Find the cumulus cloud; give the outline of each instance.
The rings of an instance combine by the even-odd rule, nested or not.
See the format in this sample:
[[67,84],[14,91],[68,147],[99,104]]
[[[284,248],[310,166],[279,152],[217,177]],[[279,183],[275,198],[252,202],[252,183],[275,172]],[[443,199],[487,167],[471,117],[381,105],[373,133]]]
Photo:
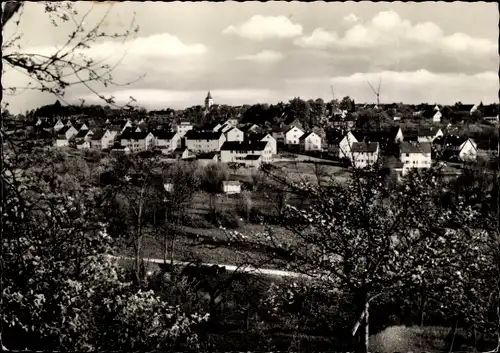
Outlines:
[[[74,51],[75,57],[82,55],[93,58],[95,60],[102,60],[105,58],[115,58],[120,57],[126,54],[127,58],[140,59],[155,58],[160,57],[169,58],[204,55],[207,51],[207,47],[200,43],[190,44],[186,44],[177,37],[168,33],[162,33],[144,37],[140,37],[124,42],[109,41],[97,43],[86,49],[78,49]],[[50,55],[56,52],[58,48],[54,47],[41,47],[27,48],[25,52]]]
[[294,41],[294,45],[295,44],[302,47],[315,48],[324,48],[334,44],[338,41],[338,34],[332,31],[328,31],[323,28],[316,28],[310,36],[305,36],[298,38]]
[[278,38],[291,38],[302,35],[303,31],[303,28],[301,24],[295,24],[288,18],[284,16],[270,16],[254,15],[245,22],[237,26],[231,25],[222,31],[225,34],[235,34],[248,39],[255,40],[264,40]]
[[446,35],[438,25],[432,22],[425,22],[413,24],[408,20],[400,17],[394,10],[380,12],[369,21],[365,23],[356,23],[340,37],[334,32],[328,32],[322,28],[315,29],[310,36],[303,36],[295,41],[295,44],[303,47],[360,48],[376,48],[382,46],[402,47],[406,46],[414,48],[416,44],[424,44],[434,49],[445,50],[456,53],[493,54],[497,52],[497,44],[487,39],[472,37],[463,33],[457,33]]
[[347,22],[351,23],[356,22],[358,22],[360,19],[354,14],[352,13],[344,17],[344,21]]
[[272,63],[277,62],[283,60],[285,56],[282,53],[270,50],[264,50],[256,54],[246,55],[239,56],[237,59],[240,60],[253,61],[261,63]]

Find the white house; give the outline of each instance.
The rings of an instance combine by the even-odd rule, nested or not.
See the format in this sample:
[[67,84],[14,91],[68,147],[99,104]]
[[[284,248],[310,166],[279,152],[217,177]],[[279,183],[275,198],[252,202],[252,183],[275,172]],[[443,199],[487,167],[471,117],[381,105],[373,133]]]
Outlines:
[[127,120],[127,121],[123,127],[122,128],[120,132],[120,133],[124,133],[127,128],[133,128],[133,126],[130,120]]
[[231,126],[232,127],[237,127],[238,125],[238,120],[233,118],[226,120],[224,124],[227,124]]
[[432,163],[431,150],[431,145],[429,142],[415,143],[405,141],[400,143],[400,160],[403,164],[402,174],[404,175],[409,170],[413,168],[430,168]]
[[77,144],[82,142],[85,141],[89,141],[93,133],[91,130],[80,130],[74,137]]
[[62,119],[59,119],[54,126],[54,130],[57,131],[58,131],[64,127],[67,126],[60,120]]
[[224,133],[226,137],[226,141],[243,141],[244,139],[244,135],[242,131],[236,127],[232,127]]
[[236,194],[241,193],[241,185],[239,181],[223,181],[222,184],[222,189],[223,193],[228,194]]
[[477,145],[475,141],[469,138],[465,137],[453,137],[446,140],[447,144],[445,148],[445,155],[452,156],[457,158],[462,161],[475,161],[477,158]]
[[352,148],[353,143],[358,141],[351,131],[349,131],[345,134],[341,131],[334,131],[328,135],[328,149],[330,153],[334,155],[340,159],[348,158],[349,159],[351,158]]
[[220,131],[216,132],[210,131],[199,131],[189,130],[185,135],[186,147],[190,150],[194,152],[204,152],[219,151],[222,145],[226,140],[225,135]]
[[173,132],[162,130],[152,132],[155,138],[155,146],[156,146],[167,151],[173,151],[177,148],[181,147],[181,136],[177,132]]
[[439,110],[435,112],[432,118],[432,121],[436,123],[437,123],[441,122],[442,114]]
[[295,126],[290,127],[285,133],[285,144],[290,145],[297,145],[299,144],[299,140],[302,135],[304,135],[304,132]]
[[76,143],[76,148],[79,150],[89,149],[91,148],[90,141],[88,140],[81,140]]
[[354,142],[351,147],[352,151],[350,158],[352,166],[356,168],[364,168],[375,164],[378,160],[380,148],[378,142]]
[[58,131],[58,135],[64,135],[66,138],[68,140],[77,135],[78,133],[78,131],[72,126],[66,126],[59,130]]
[[249,141],[262,142],[267,142],[270,144],[272,153],[274,155],[278,154],[277,153],[277,142],[276,140],[271,134],[267,133],[254,133],[256,134],[251,134],[247,137]]
[[155,140],[154,135],[150,132],[129,132],[127,131],[120,136],[120,141],[121,145],[125,147],[129,147],[130,151],[134,153],[139,151],[150,150],[154,146]]
[[176,131],[181,137],[181,138],[185,136],[187,132],[193,129],[195,127],[188,121],[180,121],[180,123],[175,125],[174,127],[174,131]]
[[299,139],[300,148],[305,151],[321,151],[322,149],[322,141],[321,137],[314,132],[310,132],[303,134]]
[[436,129],[437,128],[423,128],[419,129],[417,138],[420,143],[424,142],[428,142],[432,143],[436,138],[444,135],[441,129],[440,128]]
[[244,164],[258,167],[262,163],[270,163],[272,160],[272,149],[270,143],[265,141],[261,142],[249,141],[228,141],[223,144],[221,148],[220,161],[223,163],[242,163]]

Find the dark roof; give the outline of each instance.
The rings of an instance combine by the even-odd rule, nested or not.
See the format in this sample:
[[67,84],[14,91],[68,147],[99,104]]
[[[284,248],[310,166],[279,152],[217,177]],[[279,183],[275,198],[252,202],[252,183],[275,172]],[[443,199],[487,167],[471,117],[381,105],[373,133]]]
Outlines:
[[105,133],[105,131],[104,131],[100,129],[101,130],[96,130],[92,136],[91,139],[96,141],[97,140],[101,140]]
[[157,139],[170,140],[176,135],[176,132],[161,130],[157,130],[152,132],[153,134]]
[[186,140],[187,139],[194,140],[217,140],[223,135],[222,132],[218,131],[217,132],[211,131],[199,131],[189,130],[185,135]]
[[458,106],[458,111],[468,111],[468,112],[473,108],[475,104],[462,104]]
[[260,141],[268,135],[270,135],[267,133],[252,133],[248,135],[248,140],[253,141]]
[[365,153],[373,153],[377,151],[378,146],[378,142],[354,142],[352,145],[352,152]]
[[221,147],[221,151],[225,150],[225,151],[229,150],[246,151],[260,151],[264,150],[267,144],[267,142],[254,141],[226,141]]
[[66,133],[71,127],[69,126],[65,126],[63,127],[57,131],[58,135],[62,135]]
[[84,124],[73,124],[73,126],[76,130],[80,130],[83,125]]
[[141,140],[146,138],[149,134],[149,132],[145,131],[137,132],[133,132],[125,131],[122,135],[121,133],[120,139],[135,140]]
[[211,160],[218,154],[215,152],[210,152],[206,153],[201,153],[197,155],[197,159],[207,159]]
[[75,138],[84,138],[89,132],[89,130],[81,130],[76,134]]
[[439,129],[434,127],[429,127],[427,128],[420,128],[418,131],[418,136],[435,136]]
[[400,152],[403,153],[424,153],[426,154],[431,153],[431,144],[429,143],[419,143],[401,142],[400,147]]
[[299,136],[299,140],[304,140],[315,132],[312,131],[310,132],[304,133],[300,138]]
[[261,155],[247,155],[245,158],[245,160],[257,160],[262,157],[261,156]]
[[206,98],[207,99],[212,99],[210,91],[209,90]]

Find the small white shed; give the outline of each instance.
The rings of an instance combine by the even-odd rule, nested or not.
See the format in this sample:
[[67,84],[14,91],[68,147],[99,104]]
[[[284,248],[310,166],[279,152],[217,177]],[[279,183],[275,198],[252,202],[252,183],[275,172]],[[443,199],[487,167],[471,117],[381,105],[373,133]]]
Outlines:
[[237,194],[241,193],[241,185],[239,181],[223,181],[222,185],[223,187],[223,193],[228,194]]

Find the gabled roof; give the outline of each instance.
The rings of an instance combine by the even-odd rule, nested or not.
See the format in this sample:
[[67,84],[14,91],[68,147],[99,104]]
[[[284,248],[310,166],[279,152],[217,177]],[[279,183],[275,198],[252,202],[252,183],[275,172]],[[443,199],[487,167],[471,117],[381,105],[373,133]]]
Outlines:
[[238,186],[240,185],[240,181],[234,180],[230,180],[232,181],[223,181],[222,184],[226,186],[226,185],[229,186]]
[[205,159],[210,160],[214,159],[217,155],[217,152],[209,152],[207,153],[201,153],[197,155],[197,159]]
[[403,153],[421,153],[426,154],[431,153],[431,144],[426,142],[422,143],[412,143],[403,141],[400,145],[400,152]]
[[157,139],[170,140],[178,133],[170,131],[162,130],[155,130],[157,131],[153,131],[152,133]]
[[429,127],[425,128],[420,128],[418,131],[418,136],[427,137],[434,137],[440,129],[433,127]]
[[221,151],[235,150],[236,151],[263,151],[266,147],[268,143],[269,142],[251,141],[226,141],[221,147]]
[[142,140],[146,138],[150,133],[145,131],[138,132],[132,131],[133,132],[125,131],[122,135],[121,133],[120,139],[135,140]]
[[89,130],[81,130],[76,134],[75,138],[84,138],[89,132]]
[[73,124],[73,126],[77,131],[81,129],[83,125],[84,124]]
[[233,127],[231,128],[225,132],[226,134],[233,130],[237,130],[241,132],[241,130],[236,127]]
[[257,160],[262,157],[261,156],[261,155],[247,155],[245,158],[245,160]]
[[198,131],[190,130],[186,133],[185,138],[189,140],[219,140],[223,133],[219,131],[216,132],[212,131]]
[[295,126],[292,126],[286,130],[285,133],[286,134],[295,128],[296,128],[301,131],[302,131],[301,129]]
[[262,141],[265,137],[269,135],[268,133],[251,133],[253,134],[249,134],[247,138],[248,138],[249,141]]
[[352,145],[352,152],[361,153],[373,153],[377,151],[379,145],[378,142],[354,142]]
[[62,127],[59,131],[58,129],[58,134],[61,135],[66,134],[66,132],[72,127],[70,126],[66,126]]
[[91,140],[92,140],[96,141],[101,140],[105,133],[105,131],[100,129],[98,131],[97,129],[93,135],[92,134]]
[[305,139],[313,134],[316,134],[312,131],[310,132],[304,133],[300,138],[299,136],[299,140],[305,140]]

